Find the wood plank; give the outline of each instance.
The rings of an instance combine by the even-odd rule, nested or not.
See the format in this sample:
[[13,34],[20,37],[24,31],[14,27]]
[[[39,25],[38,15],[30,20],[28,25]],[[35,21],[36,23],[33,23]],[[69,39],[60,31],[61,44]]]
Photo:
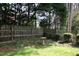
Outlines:
[[[12,37],[16,37],[27,36],[32,36],[32,35],[15,35]],[[0,36],[0,38],[5,37],[11,37],[11,35],[7,35],[9,36]],[[42,35],[40,34],[33,34],[33,36],[35,35]]]
[[11,41],[0,42],[0,44],[8,43],[15,42],[15,40],[11,40]]

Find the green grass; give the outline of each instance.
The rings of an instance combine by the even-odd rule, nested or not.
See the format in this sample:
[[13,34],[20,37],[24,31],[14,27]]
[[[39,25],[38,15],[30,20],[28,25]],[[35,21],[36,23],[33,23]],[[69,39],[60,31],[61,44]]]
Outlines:
[[13,56],[75,56],[78,52],[79,54],[79,48],[74,47],[70,47],[64,46],[65,47],[61,46],[52,45],[50,46],[45,46],[31,47],[27,47],[19,49],[15,50],[17,51],[4,52],[0,52],[0,55]]

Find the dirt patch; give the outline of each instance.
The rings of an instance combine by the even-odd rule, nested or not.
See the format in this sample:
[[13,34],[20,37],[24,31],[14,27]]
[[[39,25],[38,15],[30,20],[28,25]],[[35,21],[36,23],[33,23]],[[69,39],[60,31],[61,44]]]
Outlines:
[[11,51],[15,51],[17,49],[13,48],[0,48],[0,52],[4,52]]

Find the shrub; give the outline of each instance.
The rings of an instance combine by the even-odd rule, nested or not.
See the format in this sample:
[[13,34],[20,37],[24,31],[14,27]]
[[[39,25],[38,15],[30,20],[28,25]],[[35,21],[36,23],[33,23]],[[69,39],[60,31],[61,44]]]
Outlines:
[[76,37],[76,43],[79,43],[79,34],[77,34]]
[[60,40],[60,35],[59,34],[55,34],[55,36],[54,34],[52,40],[56,41]]
[[79,39],[79,34],[77,34],[76,38]]
[[55,41],[61,40],[60,39],[60,35],[58,34],[53,34],[55,35],[50,34],[46,36],[48,37],[47,38],[52,40]]
[[52,34],[48,34],[45,36],[49,39],[53,38],[52,37]]
[[73,34],[71,33],[64,33],[63,37],[64,35],[64,39],[66,42],[70,42],[71,37],[72,39]]

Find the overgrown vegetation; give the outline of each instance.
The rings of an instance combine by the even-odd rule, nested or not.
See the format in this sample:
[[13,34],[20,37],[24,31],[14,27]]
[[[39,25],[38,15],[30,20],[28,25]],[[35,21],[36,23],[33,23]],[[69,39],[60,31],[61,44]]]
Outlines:
[[[71,56],[70,55],[76,56],[74,55],[78,54],[78,48],[72,47],[72,43],[73,44],[73,47],[77,42],[77,46],[79,43],[79,33],[78,35],[79,29],[78,31],[79,27],[79,14],[73,14],[79,11],[78,10],[79,5],[78,4],[74,4],[73,2],[73,4],[69,3],[68,4],[64,3],[0,3],[0,46],[1,50],[0,55],[42,55],[49,56],[51,55],[56,56],[67,55]],[[24,28],[29,27],[31,27],[29,32],[29,30],[28,28],[26,32],[25,30],[27,29],[23,29],[22,28],[20,32],[19,30],[14,30],[13,27],[14,25],[19,27],[19,26],[23,26],[22,27],[23,28],[24,25],[26,27]],[[41,29],[39,30],[43,29],[43,31],[42,35],[38,36],[37,32],[40,34],[38,30],[36,31],[34,31],[34,29]],[[4,38],[9,37],[7,38],[13,42],[1,42],[4,40],[1,39],[5,39],[4,41],[6,40],[7,39]],[[10,29],[4,28],[3,30],[3,25],[11,26],[10,27]],[[14,39],[17,35],[18,39],[14,40]],[[20,34],[16,34],[18,33],[22,33],[20,36]],[[66,44],[69,44],[64,46],[64,44],[68,43]],[[8,31],[9,35],[5,33],[7,33]],[[17,33],[15,34],[16,31],[18,31]],[[41,38],[45,38],[46,39],[41,39]],[[32,34],[34,32],[35,35]],[[74,45],[73,43],[74,41],[75,43]],[[22,31],[22,30],[25,31],[23,32]],[[30,32],[31,34],[29,34]],[[37,36],[35,36],[36,34]],[[24,36],[24,40],[23,38]],[[74,7],[75,6],[77,7]],[[32,30],[33,29],[33,32]],[[59,44],[60,43],[62,44]]]
[[76,37],[76,44],[79,44],[79,34],[77,34]]
[[73,35],[72,33],[64,33],[64,35],[63,36],[65,41],[68,42],[72,41]]
[[[2,51],[2,53],[0,50],[0,55],[5,56],[77,56],[75,55],[79,53],[79,49],[78,48],[70,47],[66,46],[68,45],[59,45],[61,44],[55,45],[57,44],[53,43],[52,46],[39,46],[39,45],[36,47],[27,47],[20,49],[12,51],[4,51],[6,52]],[[64,46],[64,47],[63,48],[63,46]]]

